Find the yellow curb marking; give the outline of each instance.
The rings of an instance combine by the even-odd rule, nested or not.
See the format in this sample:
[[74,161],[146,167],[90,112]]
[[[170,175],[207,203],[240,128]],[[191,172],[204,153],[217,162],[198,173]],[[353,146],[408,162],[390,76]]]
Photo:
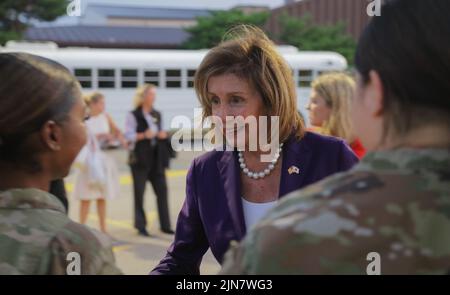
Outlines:
[[[181,177],[185,177],[187,174],[187,170],[167,170],[166,173],[166,177],[170,178]],[[132,183],[132,178],[130,174],[125,174],[127,175],[121,175],[119,181],[121,186],[122,185],[131,185]],[[66,191],[70,193],[71,192],[73,192],[74,186],[74,184],[70,182],[66,182],[65,185]]]
[[[133,225],[131,221],[123,220],[116,220],[108,218],[105,219],[106,223],[115,227],[126,229],[134,229]],[[146,217],[150,227],[152,223],[156,221],[157,213],[154,209],[148,213]],[[92,214],[88,214],[88,219],[92,220],[97,222],[99,219],[97,215]]]
[[113,252],[115,253],[126,250],[132,247],[134,245],[123,245],[119,246],[114,246],[113,248]]

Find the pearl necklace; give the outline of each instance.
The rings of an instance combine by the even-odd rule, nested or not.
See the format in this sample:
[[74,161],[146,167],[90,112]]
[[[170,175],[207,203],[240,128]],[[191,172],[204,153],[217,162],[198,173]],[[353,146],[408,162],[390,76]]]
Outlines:
[[274,159],[269,164],[267,168],[260,172],[254,172],[249,170],[246,165],[245,162],[243,155],[241,151],[238,152],[238,159],[240,164],[240,168],[241,168],[244,174],[251,178],[256,179],[264,178],[265,177],[271,173],[278,161],[281,154],[283,143],[281,143],[279,148],[275,155]]

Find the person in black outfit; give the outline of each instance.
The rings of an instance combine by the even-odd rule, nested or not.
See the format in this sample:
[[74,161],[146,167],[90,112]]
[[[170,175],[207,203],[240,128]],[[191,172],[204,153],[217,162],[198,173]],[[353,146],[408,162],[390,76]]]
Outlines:
[[140,235],[145,236],[150,236],[146,229],[147,222],[144,207],[144,195],[146,182],[150,181],[157,198],[157,204],[161,231],[170,234],[174,233],[171,227],[168,206],[168,194],[165,170],[168,164],[167,155],[168,137],[167,133],[162,130],[161,121],[161,114],[152,107],[156,96],[156,87],[151,84],[145,84],[138,88],[135,99],[135,104],[136,108],[127,115],[126,121],[125,136],[130,143],[129,163],[132,173],[134,193],[134,225]]
[[50,184],[49,193],[55,196],[61,201],[64,206],[66,210],[66,215],[68,212],[68,201],[64,183],[64,179],[57,179],[50,182]]

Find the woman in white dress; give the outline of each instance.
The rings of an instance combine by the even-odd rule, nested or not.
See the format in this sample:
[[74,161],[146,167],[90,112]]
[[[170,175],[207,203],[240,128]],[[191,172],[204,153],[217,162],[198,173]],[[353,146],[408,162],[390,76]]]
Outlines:
[[101,149],[110,146],[117,146],[117,142],[126,148],[126,142],[121,132],[110,116],[105,111],[105,105],[104,96],[100,93],[94,93],[85,97],[86,103],[90,111],[90,116],[86,123],[88,135],[87,143],[78,156],[76,163],[78,170],[74,190],[74,196],[81,201],[80,212],[80,223],[86,223],[91,200],[96,200],[100,229],[102,232],[106,233],[106,200],[115,199],[119,193],[119,177],[117,168],[113,159],[104,153]]

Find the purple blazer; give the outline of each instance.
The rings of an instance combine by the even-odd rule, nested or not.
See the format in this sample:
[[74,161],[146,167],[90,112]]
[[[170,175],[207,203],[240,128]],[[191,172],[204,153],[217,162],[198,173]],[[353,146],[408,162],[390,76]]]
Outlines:
[[[212,151],[195,159],[192,163],[187,176],[186,197],[184,204],[178,217],[174,241],[168,250],[167,254],[153,270],[150,274],[199,274],[199,267],[203,256],[209,247],[219,263],[222,263],[223,257],[232,240],[240,241],[246,235],[246,230],[241,197],[240,169],[238,163],[236,152],[228,151]],[[307,132],[300,142],[293,137],[289,138],[283,148],[282,166],[279,193],[279,197],[318,181],[334,173],[347,170],[359,161],[352,151],[342,140]],[[298,166],[300,174],[289,174],[287,169],[293,165]]]

